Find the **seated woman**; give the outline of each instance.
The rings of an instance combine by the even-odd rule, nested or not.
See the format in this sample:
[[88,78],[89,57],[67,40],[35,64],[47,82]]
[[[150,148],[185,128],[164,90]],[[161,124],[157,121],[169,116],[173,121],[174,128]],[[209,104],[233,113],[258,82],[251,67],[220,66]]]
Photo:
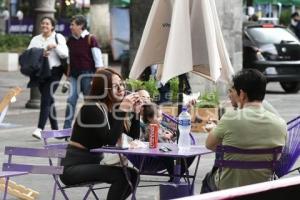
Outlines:
[[[61,160],[64,167],[64,171],[60,178],[64,184],[71,185],[89,182],[101,182],[111,184],[107,197],[108,200],[125,199],[131,194],[130,186],[121,167],[117,166],[112,166],[100,165],[102,156],[98,154],[90,152],[90,149],[102,147],[104,145],[115,145],[123,132],[134,138],[139,138],[139,123],[140,97],[135,93],[125,96],[125,86],[119,74],[110,69],[106,68],[97,71],[92,83],[90,95],[91,97],[81,108],[74,125],[72,134],[65,159]],[[128,170],[131,182],[135,185],[137,178],[137,173],[134,169],[130,168]],[[129,121],[128,113],[133,117]]]

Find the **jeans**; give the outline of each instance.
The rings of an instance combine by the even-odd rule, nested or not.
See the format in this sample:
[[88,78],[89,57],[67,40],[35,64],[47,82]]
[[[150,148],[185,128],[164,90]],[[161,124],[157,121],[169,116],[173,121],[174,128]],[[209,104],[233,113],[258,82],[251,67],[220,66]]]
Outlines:
[[39,90],[41,94],[40,112],[39,116],[38,127],[39,128],[43,130],[46,124],[48,117],[50,122],[51,126],[51,129],[56,130],[58,129],[58,125],[56,117],[56,111],[54,101],[54,94],[57,89],[59,85],[59,82],[63,74],[62,68],[60,67],[53,67],[51,71],[51,77],[43,82],[39,83]]
[[78,98],[80,93],[82,92],[84,96],[85,96],[89,95],[91,87],[91,84],[93,72],[89,71],[83,71],[78,77],[70,76],[69,79],[71,85],[70,89],[70,93],[68,98],[67,101],[67,105],[65,115],[65,120],[63,128],[65,129],[67,128],[71,128],[72,126],[72,122],[74,118],[75,111]]

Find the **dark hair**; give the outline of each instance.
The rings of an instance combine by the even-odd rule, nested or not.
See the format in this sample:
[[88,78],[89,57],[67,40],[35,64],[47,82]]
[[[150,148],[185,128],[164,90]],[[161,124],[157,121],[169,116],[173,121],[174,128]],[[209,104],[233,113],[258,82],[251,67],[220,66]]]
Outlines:
[[255,14],[253,14],[249,19],[249,21],[254,21],[254,22],[258,21],[258,16]]
[[82,15],[76,15],[72,17],[71,22],[72,22],[74,21],[76,25],[82,25],[82,30],[88,29],[87,28],[87,22],[86,18]]
[[236,89],[238,95],[240,95],[240,90],[243,90],[247,95],[249,103],[250,102],[257,101],[261,101],[264,99],[266,90],[266,86],[267,82],[265,77],[262,73],[255,69],[245,69],[240,71],[235,75],[233,77],[234,88]]
[[149,118],[150,119],[153,119],[157,114],[157,105],[153,104],[145,104],[144,106],[143,104],[143,108],[142,119],[145,124],[151,123],[150,122]]
[[122,81],[122,77],[118,73],[113,70],[108,68],[104,68],[104,69],[97,70],[93,79],[91,88],[90,95],[91,97],[88,99],[86,100],[93,101],[99,101],[105,103],[109,109],[111,109],[113,104],[115,101],[113,97],[112,90],[107,88],[112,88],[112,76],[115,75],[119,76]]
[[299,13],[297,12],[295,12],[291,14],[291,18],[293,18],[299,16]]
[[55,29],[56,24],[56,20],[51,17],[47,16],[45,16],[41,18],[40,22],[41,24],[43,20],[48,19],[51,23],[51,24],[53,27],[52,31],[56,30]]

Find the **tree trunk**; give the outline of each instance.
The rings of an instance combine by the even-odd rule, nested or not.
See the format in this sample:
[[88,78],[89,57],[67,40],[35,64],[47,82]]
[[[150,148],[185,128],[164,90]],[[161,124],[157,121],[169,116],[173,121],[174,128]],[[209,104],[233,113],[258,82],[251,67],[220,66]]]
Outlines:
[[103,52],[107,52],[109,48],[110,44],[110,21],[109,4],[109,0],[91,0],[90,17],[90,30],[93,35],[95,35],[97,39],[101,46],[101,48]]
[[140,40],[143,33],[144,27],[146,23],[153,1],[154,0],[146,0],[148,1],[142,0],[133,0],[131,1],[130,14],[131,21],[130,46],[130,69],[131,67],[133,62],[138,48],[139,46]]
[[247,0],[247,4],[246,2],[247,7],[252,6],[253,6],[254,0]]

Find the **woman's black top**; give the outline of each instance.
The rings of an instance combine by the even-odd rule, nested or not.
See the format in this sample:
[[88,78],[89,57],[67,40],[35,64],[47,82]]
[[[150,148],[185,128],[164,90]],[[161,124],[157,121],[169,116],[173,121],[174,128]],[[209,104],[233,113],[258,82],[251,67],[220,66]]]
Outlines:
[[[82,106],[74,124],[71,139],[71,141],[77,142],[79,143],[88,149],[99,148],[105,145],[115,145],[120,137],[122,133],[124,133],[135,139],[139,137],[140,132],[139,121],[139,117],[137,114],[124,112],[116,108],[111,112],[100,108],[99,104],[94,103],[90,103]],[[133,117],[130,121],[130,130],[126,131],[124,127],[124,119],[128,119],[129,117]],[[108,117],[109,124],[106,122]]]

